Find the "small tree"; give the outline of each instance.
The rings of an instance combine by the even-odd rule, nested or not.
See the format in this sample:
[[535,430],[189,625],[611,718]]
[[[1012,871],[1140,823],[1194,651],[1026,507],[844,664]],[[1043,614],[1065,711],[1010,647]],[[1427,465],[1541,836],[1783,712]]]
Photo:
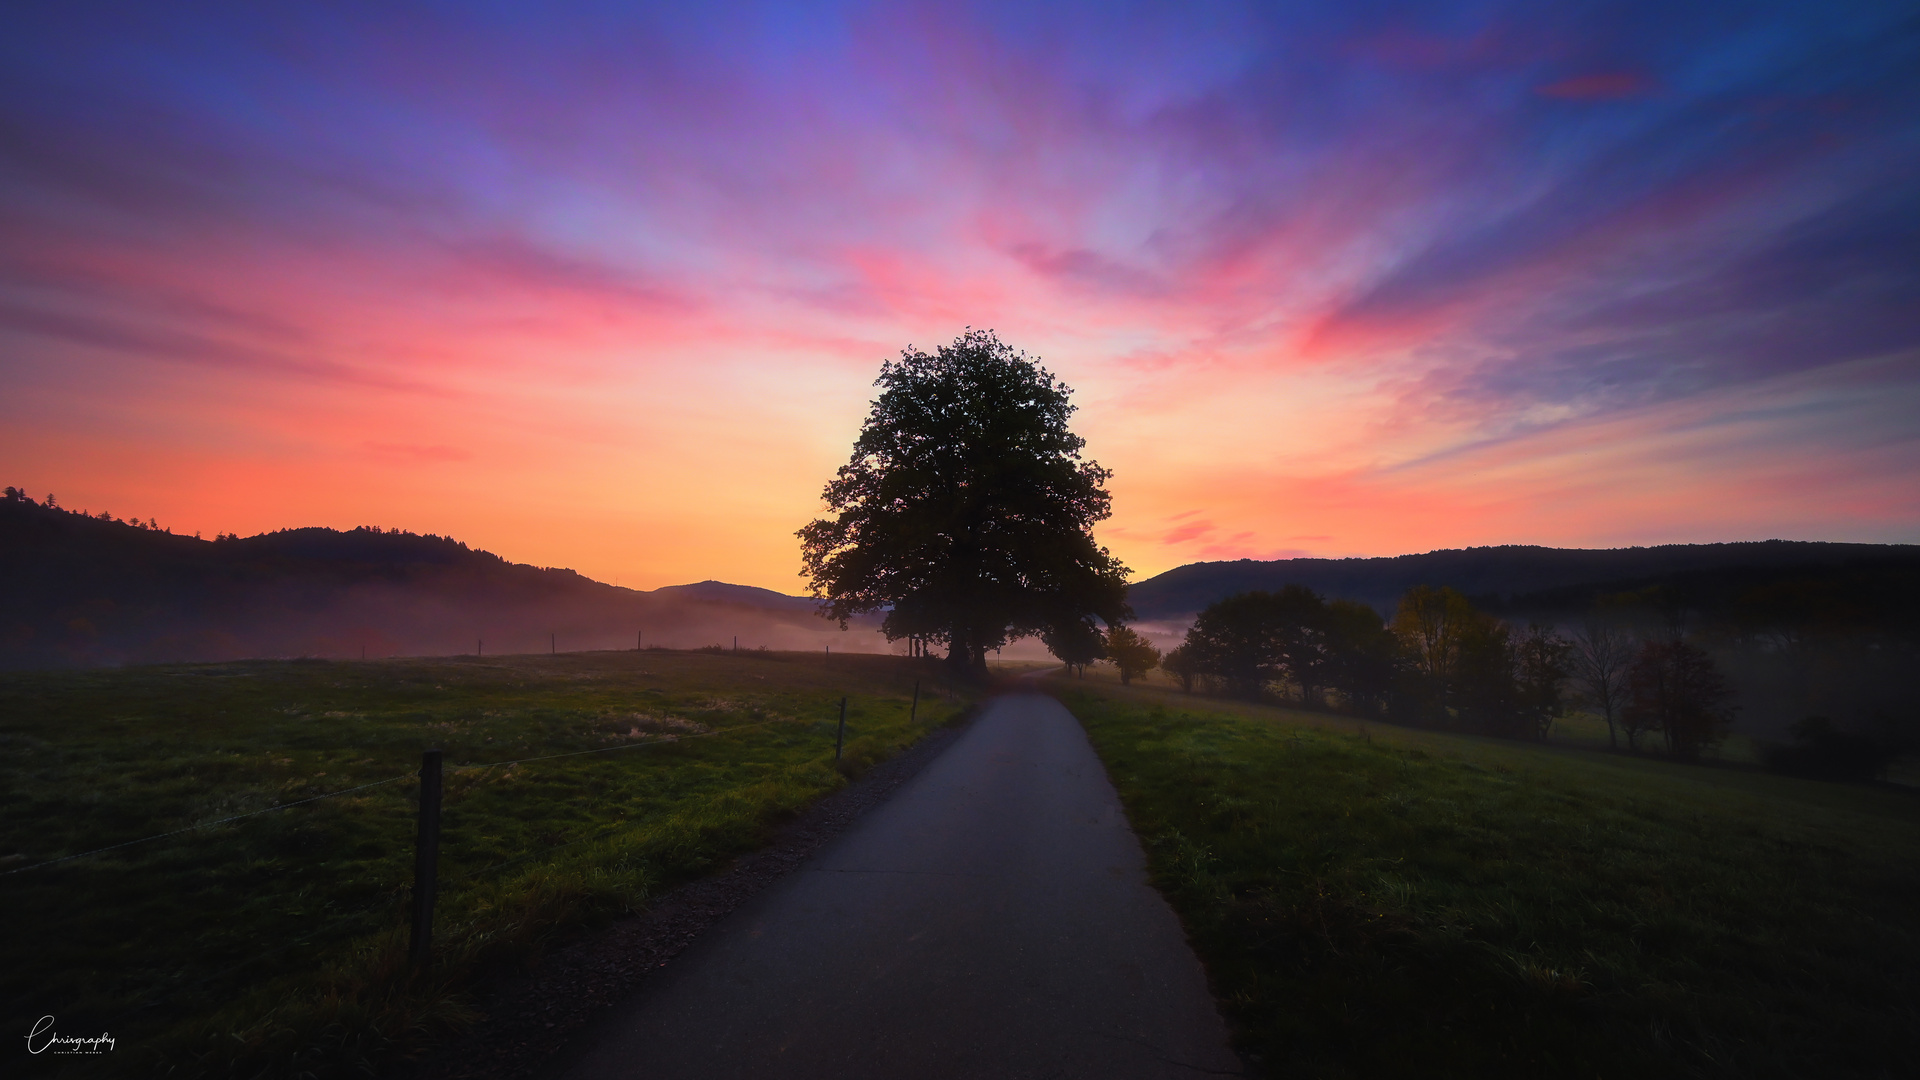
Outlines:
[[1134,677],[1142,676],[1161,663],[1161,655],[1159,650],[1129,627],[1118,626],[1111,629],[1106,636],[1106,654],[1118,670],[1123,684],[1129,684]]
[[1332,675],[1328,645],[1328,607],[1321,597],[1302,585],[1292,584],[1275,591],[1248,591],[1221,599],[1201,610],[1184,643],[1195,672],[1218,676],[1226,681],[1230,693],[1257,698],[1271,682],[1287,678],[1299,687],[1303,704],[1317,707]]
[[1453,629],[1454,652],[1450,676],[1444,684],[1445,702],[1451,707],[1453,722],[1465,729],[1506,737],[1519,737],[1525,733],[1519,706],[1514,644],[1510,629],[1500,621],[1476,612]]
[[1308,708],[1324,708],[1324,692],[1331,676],[1327,637],[1328,607],[1323,598],[1303,585],[1289,584],[1271,594],[1270,641],[1284,672],[1299,688],[1301,704]]
[[1335,599],[1327,604],[1326,627],[1327,677],[1330,685],[1341,695],[1347,708],[1364,715],[1377,716],[1383,711],[1400,662],[1399,644],[1377,611],[1363,603]]
[[1627,673],[1628,701],[1622,713],[1631,746],[1637,749],[1639,733],[1657,730],[1663,734],[1670,754],[1691,759],[1723,739],[1732,719],[1731,691],[1706,652],[1680,639],[1648,642],[1642,647]]
[[1083,674],[1086,666],[1108,656],[1105,637],[1089,619],[1063,619],[1043,631],[1042,640],[1051,653],[1071,671]]
[[1193,653],[1189,646],[1183,643],[1168,652],[1161,661],[1161,667],[1179,682],[1184,693],[1192,693],[1196,677],[1201,673],[1198,667]]
[[1457,670],[1463,657],[1463,641],[1477,624],[1477,614],[1463,595],[1450,587],[1415,586],[1402,597],[1391,626],[1401,645],[1406,658],[1411,694],[1425,721],[1445,723],[1448,717],[1447,707],[1457,683]]
[[1618,749],[1617,727],[1627,696],[1627,672],[1634,659],[1635,651],[1633,640],[1626,632],[1607,622],[1595,619],[1587,622],[1581,631],[1575,634],[1571,642],[1570,671],[1581,699],[1586,706],[1599,714],[1608,725],[1610,749]]
[[1569,673],[1572,646],[1549,628],[1536,623],[1530,625],[1514,644],[1515,678],[1519,716],[1529,736],[1545,741],[1554,720],[1563,711],[1562,690]]
[[1201,611],[1187,634],[1184,645],[1199,671],[1223,679],[1229,694],[1252,698],[1258,697],[1268,683],[1283,675],[1283,660],[1274,641],[1274,613],[1273,594],[1261,590],[1233,595],[1214,602]]

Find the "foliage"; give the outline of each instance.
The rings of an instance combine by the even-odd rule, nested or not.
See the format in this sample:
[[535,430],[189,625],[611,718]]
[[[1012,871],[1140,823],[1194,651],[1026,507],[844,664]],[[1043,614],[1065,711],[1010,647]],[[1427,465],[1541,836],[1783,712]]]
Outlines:
[[1401,706],[1404,714],[1426,724],[1516,738],[1542,739],[1562,709],[1562,687],[1570,671],[1569,645],[1548,628],[1533,624],[1518,635],[1504,622],[1479,611],[1457,590],[1422,586],[1409,591],[1400,604],[1392,627],[1407,659]]
[[1464,642],[1481,618],[1464,596],[1450,587],[1434,588],[1425,585],[1413,587],[1401,598],[1391,627],[1407,658],[1409,677],[1405,683],[1404,710],[1416,719],[1438,726],[1447,726],[1449,696],[1458,696],[1456,674],[1461,665]]
[[1568,672],[1568,645],[1546,627],[1532,626],[1517,637],[1505,623],[1479,612],[1456,590],[1416,587],[1403,599],[1391,629],[1371,607],[1351,601],[1327,602],[1304,586],[1289,585],[1275,592],[1248,592],[1221,599],[1200,612],[1169,668],[1189,691],[1198,675],[1219,678],[1233,695],[1257,699],[1275,684],[1289,685],[1306,708],[1326,708],[1330,691],[1346,711],[1438,727],[1452,727],[1508,737],[1541,739],[1563,708],[1562,687]]
[[1043,642],[1052,654],[1070,669],[1080,670],[1107,656],[1107,641],[1097,628],[1084,620],[1071,620],[1048,628],[1042,634]]
[[1194,650],[1184,642],[1167,653],[1160,664],[1180,685],[1183,692],[1191,693],[1194,689],[1195,678],[1203,673]]
[[1288,585],[1275,592],[1252,591],[1221,599],[1200,612],[1185,641],[1201,671],[1223,678],[1232,694],[1256,697],[1267,683],[1285,679],[1293,681],[1307,699],[1317,701],[1326,684],[1326,605],[1318,595],[1300,586]]
[[1530,625],[1513,644],[1513,676],[1516,692],[1516,719],[1521,729],[1516,733],[1545,741],[1554,721],[1564,711],[1563,690],[1571,671],[1573,646],[1550,629],[1536,623]]
[[1132,679],[1146,674],[1162,662],[1159,650],[1130,627],[1116,626],[1107,634],[1105,648],[1108,659],[1112,661],[1119,673],[1123,684],[1131,683]]
[[1471,615],[1458,626],[1453,659],[1446,683],[1440,685],[1443,726],[1510,737],[1523,735],[1518,722],[1518,689],[1514,677],[1512,632],[1504,623],[1468,609]]
[[1336,600],[1328,603],[1325,617],[1327,678],[1349,709],[1363,716],[1380,716],[1385,713],[1400,671],[1400,658],[1397,641],[1379,614],[1371,607],[1354,601]]
[[1920,994],[1920,932],[1910,908],[1920,881],[1920,805],[1902,795],[1745,773],[1684,769],[1667,763],[1385,727],[1357,735],[1311,713],[1223,703],[1204,711],[1167,709],[1140,689],[1068,693],[1148,849],[1152,876],[1179,912],[1245,1049],[1272,1075],[1307,1077],[1884,1077],[1920,1072],[1910,1021]]
[[[1,851],[6,869],[400,776],[408,780],[0,878],[0,1024],[23,1031],[37,1015],[56,1014],[63,1030],[112,1030],[123,1049],[105,1064],[118,1070],[233,1075],[366,1075],[473,1017],[469,986],[480,973],[530,959],[561,931],[643,906],[659,890],[760,842],[770,824],[845,782],[831,766],[839,697],[851,696],[846,762],[873,762],[912,741],[956,707],[923,699],[917,725],[907,720],[916,664],[894,657],[789,655],[783,664],[755,656],[654,651],[373,662],[260,662],[0,676]],[[417,975],[404,963],[419,751],[440,745],[448,764],[435,966]],[[473,765],[583,751],[608,751],[486,769]]]
[[822,495],[832,515],[802,527],[803,565],[825,614],[843,624],[856,613],[889,609],[883,628],[891,640],[913,635],[944,643],[954,668],[984,675],[986,653],[1014,637],[1040,633],[1081,657],[1095,618],[1114,626],[1131,615],[1125,604],[1125,567],[1091,537],[1091,526],[1110,515],[1109,471],[1080,457],[1085,441],[1068,429],[1070,390],[1048,371],[985,331],[970,330],[932,355],[910,349],[885,364],[875,384],[881,387],[851,454]]
[[1670,753],[1692,759],[1724,737],[1732,721],[1731,691],[1705,650],[1676,638],[1644,642],[1627,674],[1628,701],[1622,715],[1631,745],[1637,748],[1640,736],[1649,731],[1662,733]]

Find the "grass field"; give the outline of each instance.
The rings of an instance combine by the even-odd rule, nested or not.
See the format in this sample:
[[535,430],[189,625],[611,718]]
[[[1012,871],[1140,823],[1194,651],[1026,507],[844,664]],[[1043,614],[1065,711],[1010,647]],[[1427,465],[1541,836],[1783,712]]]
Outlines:
[[[471,1019],[463,991],[489,969],[527,961],[559,932],[638,908],[655,892],[762,841],[768,827],[957,713],[964,703],[944,697],[937,668],[899,657],[646,652],[355,662],[267,662],[0,675],[0,771],[8,796],[0,810],[0,872],[0,976],[6,1029],[23,1035],[37,1016],[54,1015],[63,1034],[112,1033],[117,1047],[100,1058],[25,1058],[30,1071],[264,1075],[363,1073]],[[435,963],[422,973],[404,963],[421,749],[442,746],[447,768]],[[386,780],[379,786],[49,866],[48,859]],[[850,697],[845,767],[832,763],[840,696]],[[916,724],[908,721],[914,679],[926,680]]]
[[1275,1076],[1374,1077],[1915,1076],[1920,1063],[1920,799],[1905,791],[1794,780],[1734,766],[1689,766],[1574,747],[1544,747],[1357,723],[1350,719],[1198,698],[1158,689],[1054,678],[1051,683],[1086,726],[1148,848],[1154,877],[1181,914],[1246,1048]]

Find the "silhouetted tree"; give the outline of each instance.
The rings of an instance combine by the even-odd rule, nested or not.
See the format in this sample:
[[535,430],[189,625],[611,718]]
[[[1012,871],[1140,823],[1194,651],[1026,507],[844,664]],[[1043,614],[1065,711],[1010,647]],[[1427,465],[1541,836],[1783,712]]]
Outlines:
[[1042,640],[1050,652],[1071,670],[1083,673],[1086,666],[1107,656],[1107,648],[1105,638],[1091,620],[1063,620],[1043,631]]
[[1202,673],[1189,646],[1184,643],[1168,652],[1161,661],[1162,668],[1174,677],[1180,684],[1183,692],[1192,693],[1197,675]]
[[1092,538],[1091,526],[1110,515],[1109,471],[1080,457],[1085,442],[1068,429],[1070,389],[1039,365],[984,331],[970,330],[933,354],[909,350],[884,365],[875,385],[881,386],[850,457],[822,495],[832,515],[799,529],[805,571],[824,614],[843,625],[857,613],[890,608],[882,627],[889,639],[917,635],[946,643],[950,663],[958,671],[985,676],[986,654],[1014,637],[1037,633],[1067,644],[1082,639],[1071,624],[1095,618],[1113,626],[1127,619],[1125,567]]
[[1639,733],[1658,730],[1664,737],[1670,754],[1691,759],[1723,738],[1732,720],[1731,692],[1707,652],[1677,638],[1646,642],[1627,671],[1628,701],[1622,715],[1631,746],[1637,749]]
[[1448,721],[1449,698],[1454,696],[1464,639],[1480,618],[1463,595],[1449,587],[1435,588],[1423,585],[1410,589],[1401,599],[1391,627],[1406,656],[1406,695],[1421,721],[1444,724]]
[[1289,584],[1274,592],[1271,601],[1270,641],[1277,655],[1279,667],[1299,690],[1301,703],[1310,708],[1324,708],[1324,692],[1330,675],[1326,629],[1328,610],[1325,601],[1309,588],[1298,584]]
[[1542,741],[1546,739],[1552,724],[1563,710],[1563,689],[1570,673],[1572,646],[1548,627],[1533,623],[1513,643],[1516,696],[1519,718],[1527,734]]
[[1626,676],[1635,654],[1633,639],[1624,631],[1608,622],[1593,618],[1571,639],[1570,670],[1582,701],[1604,719],[1608,727],[1610,748],[1618,749],[1616,729],[1627,694]]
[[1398,643],[1377,611],[1367,605],[1353,601],[1337,600],[1328,603],[1325,617],[1327,682],[1340,694],[1349,708],[1363,715],[1376,716],[1383,712],[1400,664],[1400,652]]
[[1453,652],[1449,671],[1443,684],[1443,701],[1450,707],[1449,718],[1460,728],[1511,738],[1525,734],[1521,717],[1511,630],[1504,624],[1469,608],[1469,615],[1452,628]]
[[1290,680],[1299,690],[1302,705],[1324,707],[1324,691],[1351,673],[1333,653],[1332,613],[1322,597],[1305,587],[1292,583],[1274,592],[1258,591],[1237,594],[1211,604],[1199,614],[1184,643],[1181,664],[1191,669],[1191,674],[1215,675],[1226,683],[1229,693],[1257,697],[1269,683]]
[[1161,656],[1158,649],[1128,626],[1117,626],[1108,632],[1106,639],[1107,658],[1113,662],[1119,673],[1123,684],[1129,684],[1134,677],[1142,676],[1160,664]]
[[1223,679],[1229,693],[1246,697],[1258,697],[1265,685],[1284,676],[1283,658],[1275,639],[1279,607],[1272,592],[1251,591],[1224,598],[1201,610],[1183,642],[1198,671]]
[[1417,586],[1402,597],[1392,629],[1403,650],[1402,697],[1415,720],[1505,737],[1542,739],[1561,708],[1561,689],[1567,673],[1567,644],[1549,629],[1535,625],[1518,634],[1504,622],[1476,609],[1454,589]]

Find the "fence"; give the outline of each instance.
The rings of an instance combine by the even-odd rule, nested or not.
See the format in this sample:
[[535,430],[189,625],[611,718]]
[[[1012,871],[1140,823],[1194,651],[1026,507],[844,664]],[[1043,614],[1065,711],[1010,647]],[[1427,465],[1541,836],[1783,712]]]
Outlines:
[[[275,805],[101,846],[0,872],[0,878],[14,878],[81,860],[209,830],[418,779],[412,884],[407,906],[410,960],[416,965],[428,964],[432,955],[435,907],[440,891],[442,804],[446,777],[682,744],[790,724],[819,724],[819,719],[784,717],[687,734],[664,734],[630,743],[447,767],[441,749],[426,749],[417,770]],[[215,983],[286,952],[329,940],[338,933],[394,907],[391,898],[334,914],[332,918],[303,927],[299,935],[215,972],[178,979],[108,1020],[115,1023],[155,1005],[170,995]],[[546,844],[515,858],[469,869],[446,883],[463,882],[576,846],[610,838],[624,831],[645,827],[648,821],[625,821],[554,844]],[[841,697],[834,723],[834,760],[840,762],[846,743],[849,698]],[[916,725],[921,693],[920,680],[915,680],[908,712],[909,725]]]

